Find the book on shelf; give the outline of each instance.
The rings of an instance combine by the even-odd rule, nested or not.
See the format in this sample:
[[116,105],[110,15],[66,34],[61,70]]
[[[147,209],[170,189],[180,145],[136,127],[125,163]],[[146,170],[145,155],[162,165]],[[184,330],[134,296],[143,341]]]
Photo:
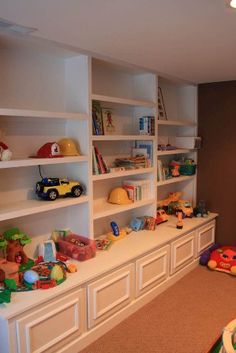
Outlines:
[[151,141],[147,141],[137,140],[139,141],[135,141],[135,145],[134,148],[137,149],[144,149],[146,150],[147,158],[149,162],[149,167],[151,167],[153,163],[153,142]]
[[101,103],[97,101],[93,101],[92,104],[92,113],[93,131],[93,135],[104,135],[103,119],[102,114],[102,109],[100,104]]
[[153,116],[143,116],[139,118],[139,131],[140,135],[155,135],[155,117]]
[[118,158],[115,159],[114,164],[117,167],[124,167],[126,170],[133,169],[145,168],[149,166],[149,164],[147,158],[142,154],[143,155],[138,155],[134,157],[130,157]]
[[92,161],[93,171],[93,175],[97,175],[100,174],[99,172],[97,158],[95,152],[94,146],[92,146]]
[[129,197],[133,202],[138,201],[139,201],[150,198],[151,192],[151,181],[146,179],[134,180],[130,179],[132,180],[124,180],[123,184],[123,188],[128,192]]
[[99,151],[97,147],[95,146],[94,145],[92,150],[93,156],[93,172],[95,175],[109,173],[109,169],[102,155]]

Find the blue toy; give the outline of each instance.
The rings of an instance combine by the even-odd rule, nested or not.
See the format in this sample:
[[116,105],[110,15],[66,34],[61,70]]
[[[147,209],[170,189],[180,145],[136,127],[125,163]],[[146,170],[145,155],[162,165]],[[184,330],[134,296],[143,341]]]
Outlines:
[[119,236],[120,232],[119,228],[116,222],[113,221],[110,223],[113,233],[114,236]]
[[132,230],[137,232],[138,231],[143,229],[144,227],[145,222],[144,219],[140,218],[134,218],[132,221],[131,219],[130,226]]

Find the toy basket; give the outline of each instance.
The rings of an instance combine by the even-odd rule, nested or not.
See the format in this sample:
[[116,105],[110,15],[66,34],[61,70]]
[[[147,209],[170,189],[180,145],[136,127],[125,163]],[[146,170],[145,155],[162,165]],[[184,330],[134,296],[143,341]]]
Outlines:
[[181,175],[188,175],[186,176],[194,175],[196,173],[196,169],[197,165],[195,164],[193,165],[181,165],[179,169],[180,176]]
[[82,236],[74,234],[70,234],[63,239],[59,239],[58,243],[59,249],[59,251],[63,254],[73,258],[74,259],[78,261],[84,261],[89,259],[95,257],[96,253],[96,242],[93,240],[88,239]]

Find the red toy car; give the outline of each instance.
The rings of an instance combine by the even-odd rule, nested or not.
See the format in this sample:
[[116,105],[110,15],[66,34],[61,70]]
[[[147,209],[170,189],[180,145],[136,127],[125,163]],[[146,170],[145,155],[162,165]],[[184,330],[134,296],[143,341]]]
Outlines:
[[233,275],[236,275],[236,247],[228,246],[224,246],[214,250],[211,254],[210,259],[207,264],[210,269],[224,272],[229,273]]

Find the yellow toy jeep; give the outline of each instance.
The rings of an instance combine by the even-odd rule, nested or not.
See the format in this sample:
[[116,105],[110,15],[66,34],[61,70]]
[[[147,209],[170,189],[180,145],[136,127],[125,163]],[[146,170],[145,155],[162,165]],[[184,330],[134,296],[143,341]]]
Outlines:
[[37,182],[36,187],[36,194],[41,198],[53,201],[54,200],[58,198],[60,196],[66,196],[79,197],[83,193],[83,189],[79,182],[77,181],[70,181],[66,179],[52,178],[44,178],[39,182]]

